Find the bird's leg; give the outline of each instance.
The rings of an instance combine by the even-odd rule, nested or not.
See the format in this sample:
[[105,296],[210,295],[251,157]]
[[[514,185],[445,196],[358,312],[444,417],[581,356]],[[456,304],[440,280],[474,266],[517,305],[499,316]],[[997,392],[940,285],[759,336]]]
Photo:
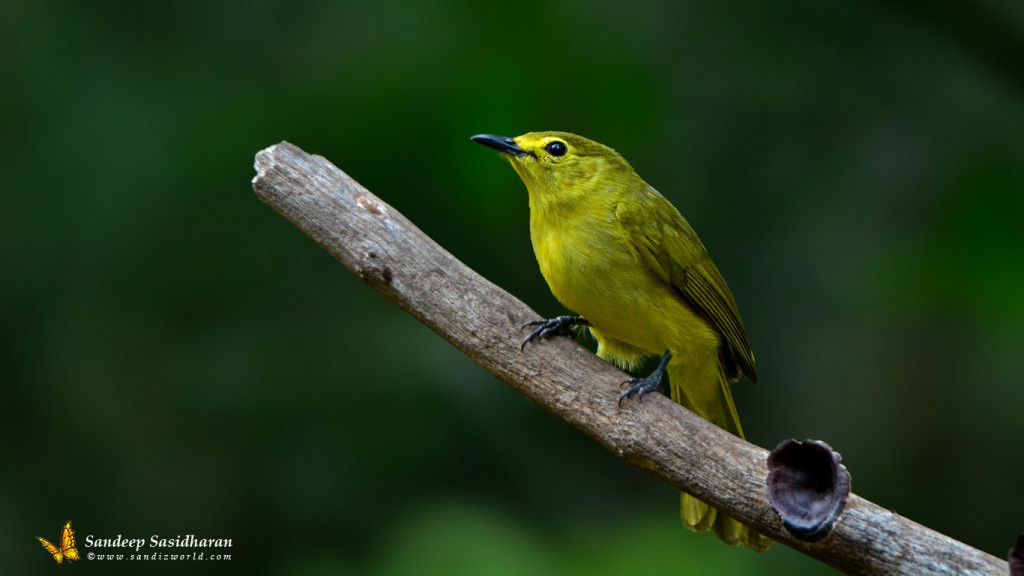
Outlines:
[[620,396],[619,403],[621,405],[622,400],[629,396],[636,394],[637,398],[641,399],[644,394],[655,390],[659,387],[667,365],[672,356],[671,352],[666,352],[656,369],[648,376],[644,378],[630,378],[621,384],[634,384]]
[[572,327],[577,325],[590,326],[590,322],[580,316],[573,316],[563,315],[547,320],[538,320],[529,322],[523,325],[520,329],[530,326],[538,326],[523,341],[521,345],[521,351],[525,349],[526,344],[537,339],[547,337],[551,335],[570,335]]

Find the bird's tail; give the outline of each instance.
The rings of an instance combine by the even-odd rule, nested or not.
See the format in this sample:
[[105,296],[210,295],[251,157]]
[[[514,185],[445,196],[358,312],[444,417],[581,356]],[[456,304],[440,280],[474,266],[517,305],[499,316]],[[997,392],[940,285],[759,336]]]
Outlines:
[[[699,379],[689,378],[684,364],[674,366],[669,364],[669,374],[672,399],[712,423],[741,438],[745,438],[732,397],[730,380],[719,365],[716,379],[703,378]],[[692,531],[702,532],[712,529],[719,538],[730,546],[744,545],[760,553],[766,550],[772,545],[772,540],[711,507],[707,504],[684,492],[681,496],[681,517],[684,525]],[[698,385],[701,380],[709,383],[704,386]]]

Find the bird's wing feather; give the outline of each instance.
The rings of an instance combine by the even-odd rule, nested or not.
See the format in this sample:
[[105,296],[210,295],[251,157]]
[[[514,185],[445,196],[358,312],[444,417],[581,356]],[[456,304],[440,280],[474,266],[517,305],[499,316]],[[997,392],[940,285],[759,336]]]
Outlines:
[[754,360],[735,301],[724,279],[690,225],[672,205],[652,187],[619,204],[615,212],[616,218],[620,221],[641,261],[662,280],[673,287],[698,314],[707,319],[724,338],[737,364],[750,380],[756,382],[757,378],[754,368]]

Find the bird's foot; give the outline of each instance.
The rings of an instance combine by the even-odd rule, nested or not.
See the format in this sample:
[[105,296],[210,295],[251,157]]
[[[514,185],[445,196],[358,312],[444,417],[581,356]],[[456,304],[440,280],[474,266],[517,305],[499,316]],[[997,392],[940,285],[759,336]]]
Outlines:
[[648,376],[644,378],[630,378],[619,385],[633,384],[631,387],[621,394],[619,401],[620,407],[623,400],[628,397],[635,394],[639,401],[644,394],[651,392],[659,388],[662,379],[668,362],[671,358],[671,352],[667,352],[656,369]]
[[532,341],[554,335],[570,335],[572,327],[577,325],[590,326],[590,322],[581,317],[575,316],[562,315],[548,320],[538,320],[529,322],[523,325],[520,329],[530,326],[537,326],[523,341],[521,345],[521,352],[525,349],[526,344]]

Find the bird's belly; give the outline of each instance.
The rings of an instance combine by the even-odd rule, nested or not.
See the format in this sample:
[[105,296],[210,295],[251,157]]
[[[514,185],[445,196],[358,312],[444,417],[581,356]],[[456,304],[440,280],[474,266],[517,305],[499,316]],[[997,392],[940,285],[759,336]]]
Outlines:
[[552,292],[561,303],[585,318],[596,328],[609,347],[633,347],[649,354],[661,354],[668,350],[677,352],[694,346],[696,342],[716,339],[705,322],[693,313],[674,289],[652,273],[638,259],[629,247],[607,242],[591,241],[585,250],[567,250],[566,243],[552,239],[535,247],[542,272]]

